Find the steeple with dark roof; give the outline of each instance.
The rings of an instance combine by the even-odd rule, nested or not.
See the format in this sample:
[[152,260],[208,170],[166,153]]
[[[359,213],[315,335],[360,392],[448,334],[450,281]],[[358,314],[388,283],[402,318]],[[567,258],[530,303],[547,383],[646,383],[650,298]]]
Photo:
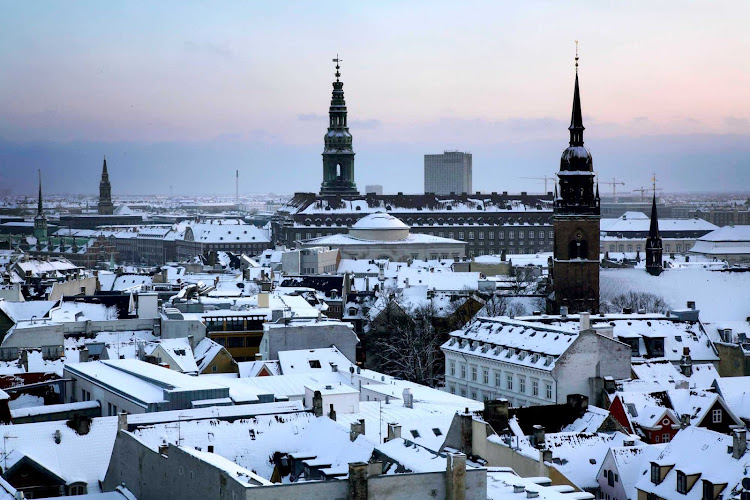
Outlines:
[[654,191],[651,215],[649,235],[646,241],[646,269],[649,274],[656,276],[660,275],[663,271],[662,257],[663,253],[662,246],[662,239],[659,233],[657,209],[655,195]]
[[324,178],[321,187],[321,195],[358,194],[354,178],[354,153],[352,143],[352,138],[347,124],[348,115],[344,97],[343,84],[340,80],[341,75],[339,62],[343,61],[338,56],[332,61],[336,63],[336,80],[333,84],[332,98],[329,110],[329,128],[324,138],[323,167]]
[[553,207],[554,255],[551,273],[553,293],[550,298],[548,311],[556,314],[565,306],[570,313],[585,311],[596,313],[599,307],[599,273],[600,203],[598,185],[594,186],[595,176],[591,154],[584,146],[581,102],[578,69],[578,54],[576,49],[575,68],[576,72],[571,116],[569,145],[562,154],[558,174],[560,192],[556,189]]
[[101,215],[112,215],[114,210],[114,209],[111,197],[111,185],[109,179],[107,167],[106,157],[105,155],[103,162],[102,172],[99,189],[98,213]]
[[43,208],[43,200],[42,187],[41,170],[39,170],[38,175],[39,179],[38,184],[38,202],[37,213],[34,219],[34,236],[39,240],[47,239],[48,234],[48,228],[46,216],[44,215]]

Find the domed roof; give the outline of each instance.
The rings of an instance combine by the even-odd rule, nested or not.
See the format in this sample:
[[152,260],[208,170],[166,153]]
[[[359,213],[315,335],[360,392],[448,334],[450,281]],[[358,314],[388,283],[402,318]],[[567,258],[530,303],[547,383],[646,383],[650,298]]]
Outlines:
[[357,221],[352,227],[352,229],[361,230],[372,230],[395,229],[409,229],[409,226],[404,223],[399,219],[387,213],[375,213],[366,216]]
[[593,163],[592,156],[588,149],[582,145],[580,146],[570,146],[564,151],[561,158],[560,169],[562,171],[593,171]]

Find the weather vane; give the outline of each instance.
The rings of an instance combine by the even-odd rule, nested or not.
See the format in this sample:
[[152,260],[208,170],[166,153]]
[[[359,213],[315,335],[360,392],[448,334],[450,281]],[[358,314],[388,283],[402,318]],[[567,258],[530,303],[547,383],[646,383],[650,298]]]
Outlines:
[[578,71],[578,67],[579,63],[578,62],[579,58],[578,49],[578,40],[575,40],[575,64],[576,72]]
[[338,53],[336,57],[331,61],[336,63],[336,71],[335,75],[338,82],[339,81],[340,73],[339,71],[340,67],[339,63],[343,61],[343,60],[339,58]]
[[656,181],[657,181],[655,172],[653,174],[652,172],[652,177],[653,191],[655,197],[656,187]]

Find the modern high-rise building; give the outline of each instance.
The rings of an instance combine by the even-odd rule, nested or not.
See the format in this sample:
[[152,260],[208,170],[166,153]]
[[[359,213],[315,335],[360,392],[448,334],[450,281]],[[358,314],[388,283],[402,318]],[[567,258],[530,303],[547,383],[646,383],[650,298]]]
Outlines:
[[442,154],[429,154],[424,156],[424,192],[442,195],[468,193],[472,193],[472,154],[458,151],[447,151]]
[[383,186],[379,184],[375,184],[371,185],[366,185],[365,188],[365,193],[367,194],[371,194],[382,195],[383,193]]

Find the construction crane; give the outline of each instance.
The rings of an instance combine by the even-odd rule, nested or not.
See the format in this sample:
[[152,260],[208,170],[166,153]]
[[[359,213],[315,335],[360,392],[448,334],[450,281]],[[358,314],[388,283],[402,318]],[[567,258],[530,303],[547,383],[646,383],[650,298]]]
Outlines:
[[548,181],[555,181],[555,177],[549,177],[546,176],[542,177],[519,177],[523,179],[543,180],[544,182],[544,194],[548,193],[547,187],[548,185]]
[[638,189],[634,189],[633,192],[637,192],[641,194],[641,201],[645,201],[644,196],[647,192],[651,191],[655,193],[657,191],[662,191],[662,188],[644,188],[641,186],[642,187]]
[[616,185],[620,185],[624,186],[626,184],[624,182],[620,181],[613,177],[611,182],[602,181],[601,184],[610,185],[612,186],[613,194],[613,199],[616,203],[617,200],[616,193]]

